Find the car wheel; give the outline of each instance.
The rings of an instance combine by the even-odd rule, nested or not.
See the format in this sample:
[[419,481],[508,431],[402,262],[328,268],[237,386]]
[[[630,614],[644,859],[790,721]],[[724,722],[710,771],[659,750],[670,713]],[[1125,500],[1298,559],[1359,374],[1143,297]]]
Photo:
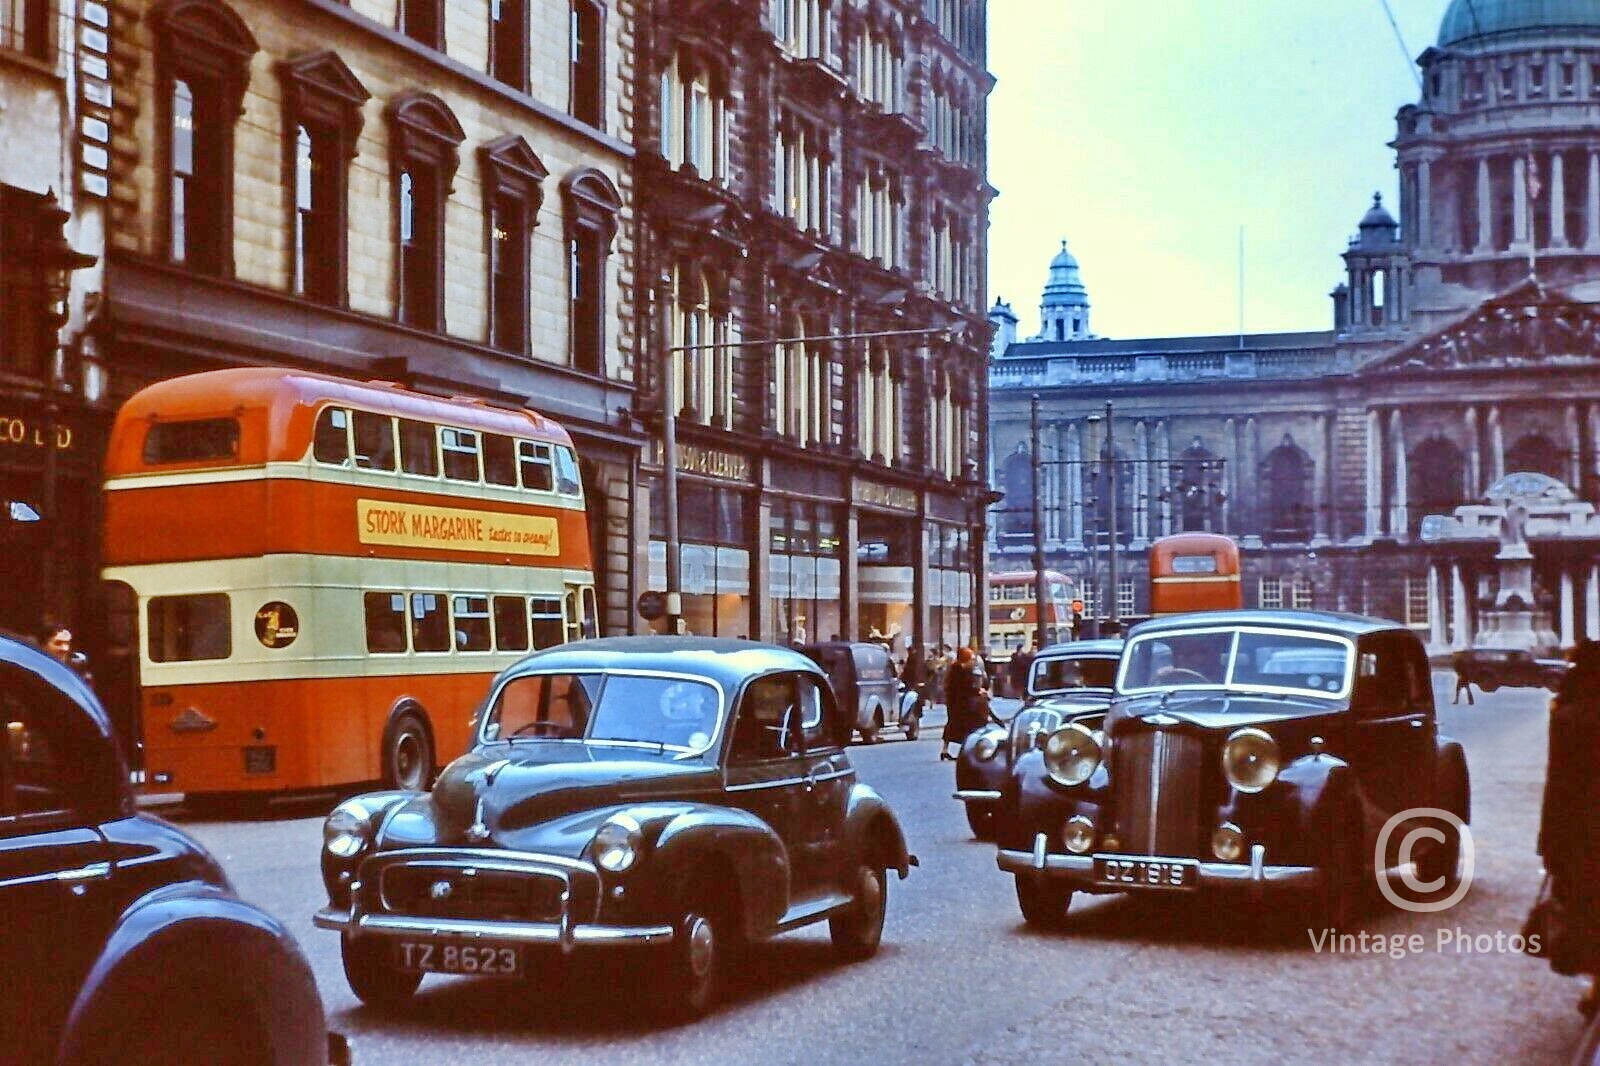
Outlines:
[[1062,882],[1028,873],[1020,872],[1015,875],[1015,888],[1019,908],[1027,925],[1043,929],[1057,929],[1064,926],[1074,891]]
[[704,1016],[715,1007],[721,996],[727,955],[733,939],[733,920],[709,902],[713,898],[708,890],[692,893],[674,923],[675,938],[668,949],[666,965],[662,968],[656,1003],[657,1013],[661,1020],[671,1023],[687,1022]]
[[848,910],[829,918],[829,929],[835,951],[840,958],[849,961],[862,961],[875,955],[880,945],[885,920],[888,890],[887,870],[863,864],[858,870],[853,888],[854,901]]
[[380,1008],[401,1006],[410,1000],[420,983],[422,975],[401,970],[394,965],[392,949],[387,941],[346,936],[342,941],[342,960],[348,984],[355,995],[367,1005]]
[[981,841],[992,839],[994,832],[995,811],[990,806],[969,802],[966,806],[966,814],[970,829],[975,838]]
[[[1430,848],[1415,860],[1416,875],[1423,883],[1442,882],[1440,890],[1446,893],[1452,892],[1461,881],[1460,862],[1462,846],[1461,832],[1452,824],[1447,822],[1441,827],[1445,840]],[[1466,783],[1460,769],[1451,771],[1452,780],[1443,806],[1465,822],[1469,809]]]
[[383,754],[384,785],[389,788],[418,791],[426,788],[432,779],[434,763],[433,746],[428,732],[421,719],[415,714],[407,713],[400,716],[393,724],[386,738]]

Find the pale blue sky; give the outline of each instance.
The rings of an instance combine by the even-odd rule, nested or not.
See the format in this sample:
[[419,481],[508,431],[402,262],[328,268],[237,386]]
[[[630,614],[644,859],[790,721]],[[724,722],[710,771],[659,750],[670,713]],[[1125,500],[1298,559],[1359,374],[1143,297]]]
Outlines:
[[[1245,328],[1251,332],[1331,328],[1330,292],[1343,276],[1339,257],[1376,190],[1398,214],[1391,140],[1396,110],[1419,95],[1379,0],[990,0],[990,67],[1000,82],[989,102],[989,178],[1001,193],[992,206],[988,299],[1005,298],[1018,313],[1024,337],[1038,330],[1038,303],[1050,260],[1064,237],[1080,261],[1093,306],[1092,327],[1101,335],[1120,338],[1233,332],[1238,324],[1237,267],[1238,226],[1246,228]],[[1413,59],[1434,42],[1448,0],[1389,0]]]

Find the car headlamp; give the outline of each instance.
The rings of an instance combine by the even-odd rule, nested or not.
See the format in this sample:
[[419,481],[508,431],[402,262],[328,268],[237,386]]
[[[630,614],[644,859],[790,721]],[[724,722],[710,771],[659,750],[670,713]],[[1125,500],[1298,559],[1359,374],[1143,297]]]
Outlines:
[[1257,728],[1247,727],[1235,731],[1225,743],[1222,754],[1222,765],[1225,776],[1232,788],[1245,793],[1258,793],[1265,789],[1277,778],[1281,765],[1280,753],[1277,744],[1269,734]]
[[611,873],[621,873],[631,868],[637,861],[642,852],[643,838],[641,825],[629,815],[616,815],[603,824],[596,833],[592,847],[592,852],[596,865]]
[[354,858],[371,843],[375,826],[375,811],[358,797],[346,801],[335,808],[324,823],[324,846],[328,852],[342,859]]
[[983,761],[987,761],[993,758],[999,749],[1001,741],[1001,735],[993,732],[986,732],[980,736],[974,744],[973,753],[976,759]]
[[1087,782],[1102,760],[1102,745],[1091,730],[1078,723],[1070,723],[1051,733],[1044,746],[1044,760],[1049,777],[1060,785],[1071,787]]

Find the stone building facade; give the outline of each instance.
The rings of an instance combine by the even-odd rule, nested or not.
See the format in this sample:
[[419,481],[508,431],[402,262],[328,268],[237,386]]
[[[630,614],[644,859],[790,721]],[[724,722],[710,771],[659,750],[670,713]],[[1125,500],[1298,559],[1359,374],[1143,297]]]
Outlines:
[[101,299],[109,87],[104,28],[109,17],[105,2],[62,4],[45,0],[19,0],[0,5],[0,240],[0,554],[0,630],[30,634],[45,616],[72,622],[95,585],[78,561],[95,543],[102,398],[106,382],[87,324]]
[[[983,513],[988,324],[985,318],[986,156],[985,4],[979,0],[692,0],[648,6],[638,28],[637,216],[642,349],[640,420],[655,430],[670,410],[681,446],[679,501],[684,621],[692,632],[785,641],[888,636],[896,645],[966,642],[980,623]],[[651,508],[639,534],[650,541],[650,587],[667,589],[660,466],[649,457]]]
[[[1478,503],[1510,473],[1545,474],[1590,503],[1600,494],[1600,347],[1592,324],[1600,294],[1600,155],[1591,120],[1600,91],[1600,5],[1572,0],[1531,5],[1505,0],[1454,0],[1435,45],[1420,56],[1422,99],[1397,113],[1400,219],[1375,198],[1343,255],[1345,278],[1333,292],[1334,328],[1327,332],[1212,337],[1016,342],[1016,316],[1003,304],[990,312],[999,333],[991,366],[993,476],[1008,498],[996,509],[990,550],[994,569],[1029,570],[1032,544],[1030,398],[1039,393],[1047,416],[1042,446],[1048,563],[1081,583],[1094,611],[1109,613],[1105,560],[1114,505],[1122,570],[1117,613],[1135,617],[1149,609],[1144,550],[1153,537],[1192,528],[1233,534],[1244,549],[1247,604],[1353,609],[1406,621],[1438,652],[1475,643],[1482,609],[1494,602],[1498,582],[1494,539],[1439,537],[1427,518]],[[1559,644],[1600,635],[1599,543],[1579,537],[1546,538],[1531,526],[1535,596]],[[1112,456],[1117,464],[1115,502],[1104,488]],[[1105,403],[1113,404],[1108,453]]]

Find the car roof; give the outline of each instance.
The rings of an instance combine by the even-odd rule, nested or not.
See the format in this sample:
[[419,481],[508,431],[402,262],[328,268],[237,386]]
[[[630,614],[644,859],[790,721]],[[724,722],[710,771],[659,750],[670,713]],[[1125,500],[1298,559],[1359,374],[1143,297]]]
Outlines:
[[1306,610],[1246,609],[1198,612],[1158,617],[1137,624],[1128,632],[1128,639],[1165,632],[1212,626],[1264,626],[1276,628],[1295,628],[1335,633],[1346,637],[1355,638],[1382,631],[1411,632],[1408,628],[1394,621],[1346,613]]
[[96,731],[108,741],[114,741],[114,732],[109,716],[87,683],[76,673],[27,642],[0,633],[0,660],[33,674],[72,701],[94,724]]
[[1045,647],[1036,655],[1036,661],[1052,658],[1065,658],[1107,656],[1115,657],[1120,655],[1125,642],[1121,639],[1097,639],[1062,643]]
[[535,652],[505,670],[505,677],[541,671],[630,669],[701,675],[715,680],[731,693],[750,675],[781,670],[799,671],[825,677],[815,662],[797,650],[770,644],[738,639],[658,636],[627,636],[578,641]]

